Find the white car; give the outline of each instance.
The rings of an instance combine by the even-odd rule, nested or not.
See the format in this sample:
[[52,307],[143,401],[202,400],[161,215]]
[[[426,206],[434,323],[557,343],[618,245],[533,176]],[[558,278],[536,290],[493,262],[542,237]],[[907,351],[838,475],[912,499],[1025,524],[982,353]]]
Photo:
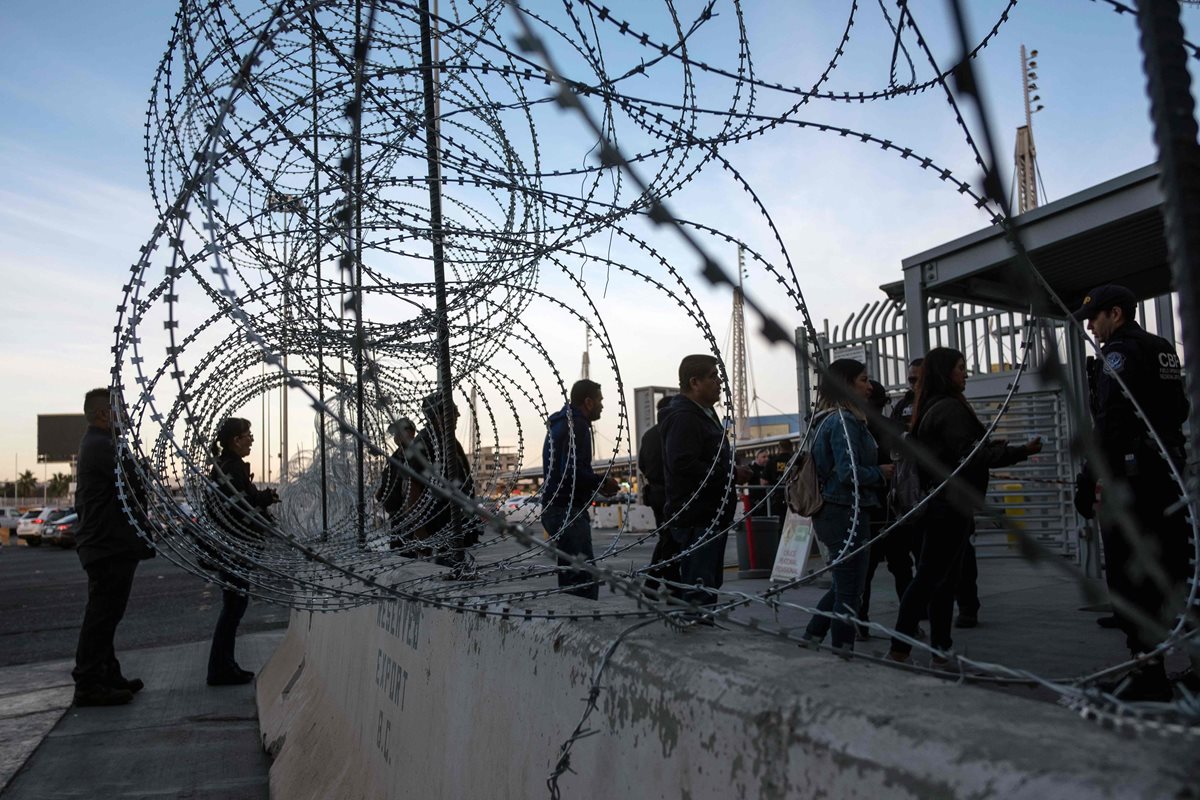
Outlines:
[[541,499],[535,496],[518,495],[509,498],[502,504],[500,511],[509,522],[523,524],[535,522],[540,518],[541,510]]
[[21,512],[16,507],[0,507],[0,528],[6,528],[14,531],[18,526],[20,517],[22,516]]
[[46,507],[38,510],[32,510],[24,515],[19,523],[17,532],[18,538],[24,540],[29,546],[40,546],[43,532],[47,523],[53,522],[62,517],[74,512],[73,508]]

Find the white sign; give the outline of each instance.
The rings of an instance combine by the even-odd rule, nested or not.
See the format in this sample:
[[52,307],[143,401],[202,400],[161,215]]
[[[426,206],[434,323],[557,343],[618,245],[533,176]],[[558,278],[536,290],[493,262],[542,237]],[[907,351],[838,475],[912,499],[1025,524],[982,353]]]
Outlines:
[[790,581],[800,578],[804,573],[812,549],[814,537],[811,519],[797,514],[789,509],[783,527],[771,577],[771,581]]

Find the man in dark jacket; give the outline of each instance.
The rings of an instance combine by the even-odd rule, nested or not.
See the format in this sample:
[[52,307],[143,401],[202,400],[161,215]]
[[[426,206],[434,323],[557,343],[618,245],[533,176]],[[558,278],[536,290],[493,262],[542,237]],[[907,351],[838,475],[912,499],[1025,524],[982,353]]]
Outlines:
[[[638,451],[638,468],[643,478],[643,501],[653,512],[656,527],[661,527],[664,519],[664,509],[666,497],[663,468],[663,446],[660,426],[656,423],[644,432]],[[672,396],[665,396],[658,401],[655,412],[661,412],[670,402]]]
[[[638,466],[643,478],[643,503],[652,509],[658,535],[645,582],[646,590],[657,592],[661,579],[675,583],[680,582],[679,561],[674,561],[659,567],[664,562],[668,562],[679,552],[668,528],[664,528],[666,492],[663,457],[663,444],[660,424],[656,423],[643,434],[638,453]],[[671,401],[671,395],[658,400],[656,410],[659,414]]]
[[384,465],[381,476],[381,483],[375,493],[375,498],[383,507],[389,518],[390,546],[394,549],[403,545],[400,528],[405,503],[408,493],[409,483],[396,464],[407,464],[406,450],[411,446],[417,435],[415,424],[406,416],[390,424],[388,431],[397,447],[390,459]]
[[680,561],[681,582],[697,588],[688,592],[687,599],[698,604],[716,603],[715,590],[722,586],[725,547],[736,504],[735,484],[744,484],[752,477],[748,467],[734,467],[730,445],[722,422],[713,408],[721,395],[721,381],[717,360],[712,356],[700,354],[684,357],[679,368],[680,393],[658,414],[664,449],[664,475],[667,495],[664,513],[672,519],[671,534],[680,552],[689,551]]
[[[439,538],[442,552],[436,556],[436,562],[444,566],[458,567],[467,562],[465,550],[479,542],[479,524],[476,519],[453,508],[450,502],[429,491],[420,481],[410,480],[408,501],[403,512],[413,523],[412,539]],[[453,401],[444,402],[439,392],[424,397],[421,407],[428,424],[417,435],[413,448],[419,459],[430,465],[442,465],[442,474],[467,495],[474,496],[474,486],[469,459],[454,433],[460,413]],[[442,456],[443,437],[448,438],[456,460],[452,462]],[[443,424],[443,415],[448,415],[448,421]]]
[[921,366],[924,360],[923,358],[917,358],[909,363],[907,378],[908,388],[900,400],[894,406],[890,418],[901,425],[903,432],[910,429],[916,385]]
[[[1122,285],[1103,285],[1092,290],[1074,316],[1085,321],[1101,345],[1102,360],[1089,359],[1089,384],[1095,436],[1110,475],[1127,489],[1132,505],[1127,509],[1136,524],[1131,530],[1121,525],[1114,510],[1101,506],[1101,530],[1110,594],[1132,605],[1137,612],[1166,629],[1183,606],[1189,569],[1190,543],[1184,509],[1166,517],[1163,510],[1175,506],[1181,496],[1168,464],[1153,441],[1146,426],[1117,381],[1119,375],[1165,445],[1168,457],[1182,473],[1184,461],[1182,426],[1189,414],[1180,361],[1173,344],[1144,330],[1135,320],[1136,297]],[[1161,657],[1146,661],[1111,688],[1124,700],[1166,701],[1173,696]],[[1130,652],[1135,655],[1152,651],[1162,637],[1149,626],[1138,623],[1116,603],[1115,614],[1118,627],[1125,633]],[[1087,464],[1077,482],[1076,508],[1085,519],[1094,517],[1096,478]],[[1118,498],[1121,493],[1106,485],[1104,495]],[[1166,586],[1156,580],[1157,575],[1166,577]]]
[[568,593],[593,600],[598,599],[599,585],[586,570],[570,569],[572,557],[581,557],[590,562],[594,556],[589,511],[591,502],[597,494],[614,495],[620,487],[614,478],[597,475],[591,467],[592,447],[591,424],[600,418],[603,410],[603,395],[599,384],[583,378],[572,386],[569,404],[548,418],[542,456],[544,482],[542,523],[553,544],[563,553],[558,556],[558,586],[567,587]]
[[154,551],[139,534],[124,510],[120,495],[123,489],[126,504],[136,513],[144,507],[144,492],[130,458],[121,459],[120,474],[124,486],[118,486],[118,460],[112,432],[119,419],[111,404],[109,388],[97,388],[85,394],[84,413],[89,426],[80,444],[75,505],[80,518],[76,549],[88,577],[88,597],[76,653],[74,702],[77,706],[127,704],[144,685],[140,679],[125,679],[115,654],[114,641],[116,629],[124,614],[138,561],[153,557]]

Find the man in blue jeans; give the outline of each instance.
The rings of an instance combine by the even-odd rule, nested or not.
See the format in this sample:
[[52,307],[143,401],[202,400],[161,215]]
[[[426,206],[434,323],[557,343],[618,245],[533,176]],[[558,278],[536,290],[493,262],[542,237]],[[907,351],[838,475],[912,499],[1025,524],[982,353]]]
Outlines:
[[696,605],[710,605],[718,601],[714,590],[722,586],[725,546],[736,508],[735,483],[746,483],[752,475],[749,467],[733,467],[731,447],[723,424],[714,409],[721,396],[721,380],[717,359],[708,354],[686,355],[679,367],[680,393],[657,415],[663,441],[666,497],[665,515],[672,520],[671,534],[680,552],[687,551],[680,561],[681,581],[690,587],[684,597]]
[[567,589],[568,593],[594,600],[598,599],[599,585],[587,570],[569,569],[572,557],[582,557],[589,562],[594,558],[589,511],[591,503],[597,495],[612,496],[620,488],[614,478],[597,475],[591,467],[592,449],[591,424],[600,418],[603,408],[603,397],[599,383],[584,379],[572,385],[569,404],[548,418],[542,457],[544,482],[542,524],[561,553],[558,557],[558,585]]

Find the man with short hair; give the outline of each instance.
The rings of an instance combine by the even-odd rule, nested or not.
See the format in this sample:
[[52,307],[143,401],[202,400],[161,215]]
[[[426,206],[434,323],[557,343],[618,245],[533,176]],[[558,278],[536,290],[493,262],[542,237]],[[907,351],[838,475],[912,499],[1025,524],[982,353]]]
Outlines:
[[[77,490],[75,504],[79,517],[76,550],[88,578],[87,602],[78,642],[75,667],[72,673],[75,682],[74,703],[79,706],[125,705],[144,685],[140,679],[125,679],[115,654],[114,636],[126,608],[138,561],[155,556],[154,551],[138,533],[123,509],[118,486],[118,457],[112,433],[120,422],[117,410],[112,407],[109,388],[96,388],[85,394],[84,412],[88,427],[81,441],[77,464]],[[131,461],[126,457],[119,466],[129,507],[136,510],[144,507],[144,492]]]
[[[1179,357],[1171,343],[1144,330],[1135,320],[1136,298],[1128,288],[1110,283],[1091,290],[1074,316],[1086,324],[1101,345],[1102,359],[1088,358],[1088,375],[1095,439],[1108,471],[1118,486],[1104,486],[1104,497],[1130,497],[1127,510],[1136,524],[1131,530],[1122,525],[1110,503],[1101,506],[1101,534],[1106,557],[1106,578],[1111,595],[1124,601],[1166,630],[1183,607],[1189,568],[1190,542],[1183,508],[1166,517],[1163,510],[1176,506],[1181,494],[1171,474],[1171,463],[1183,473],[1185,459],[1182,426],[1188,415]],[[1124,700],[1168,701],[1173,693],[1160,656],[1145,661],[1108,689]],[[1142,624],[1118,605],[1114,610],[1118,627],[1125,632],[1130,653],[1136,656],[1152,651],[1161,637],[1149,626]],[[1087,463],[1077,481],[1076,508],[1085,519],[1094,517],[1096,475]],[[1165,460],[1145,424],[1118,383],[1118,375],[1167,449]],[[1159,585],[1158,576],[1165,576],[1168,585]]]
[[396,447],[391,457],[384,465],[381,476],[381,483],[375,493],[375,498],[383,507],[389,518],[389,545],[394,549],[403,546],[400,525],[405,502],[408,495],[408,479],[401,472],[397,464],[407,464],[407,448],[411,446],[417,435],[416,425],[407,417],[402,417],[391,424],[387,429]]
[[908,430],[911,425],[911,420],[915,395],[915,390],[921,366],[924,360],[923,358],[916,358],[911,361],[908,368],[907,379],[908,387],[901,399],[897,401],[892,411],[891,418],[902,425],[904,430]]
[[599,585],[587,570],[571,569],[573,557],[580,557],[590,562],[594,557],[589,510],[592,500],[597,494],[611,496],[618,491],[619,485],[614,478],[597,475],[591,467],[592,447],[591,424],[601,418],[603,407],[603,395],[599,384],[583,378],[572,386],[568,405],[548,418],[542,455],[544,484],[542,523],[554,546],[562,552],[558,556],[558,585],[567,589],[567,593],[593,600],[598,600]]
[[713,408],[721,396],[721,378],[716,357],[704,354],[688,355],[681,362],[678,370],[680,391],[659,414],[664,446],[664,474],[667,493],[665,512],[672,519],[671,533],[680,552],[691,550],[680,560],[681,582],[692,587],[684,597],[696,604],[716,604],[715,590],[722,586],[725,548],[736,505],[735,485],[747,482],[752,474],[748,467],[735,467],[724,425]]
[[[469,566],[466,550],[478,543],[480,529],[478,521],[468,514],[456,512],[451,502],[430,491],[419,481],[410,479],[408,497],[403,512],[413,523],[412,538],[416,540],[435,539],[436,549],[425,548],[418,552],[423,555],[435,554],[435,564],[457,568]],[[474,484],[469,459],[455,434],[459,413],[457,404],[436,392],[423,398],[421,408],[428,424],[416,435],[412,449],[428,466],[443,465],[442,475],[452,478],[461,492],[469,496],[474,496]],[[452,454],[443,454],[443,436],[448,440]],[[456,459],[455,468],[450,471],[450,458]]]

